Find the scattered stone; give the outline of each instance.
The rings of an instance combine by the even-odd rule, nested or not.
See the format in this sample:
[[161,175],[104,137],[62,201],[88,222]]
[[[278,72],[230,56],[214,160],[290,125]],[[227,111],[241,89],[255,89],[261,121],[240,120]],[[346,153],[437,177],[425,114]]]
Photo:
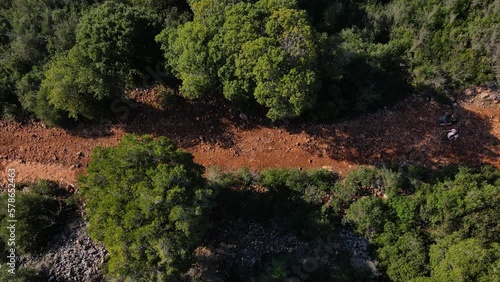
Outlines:
[[91,240],[81,219],[77,219],[68,224],[64,231],[53,239],[49,244],[49,249],[46,253],[33,256],[25,256],[21,258],[22,265],[39,269],[47,275],[49,281],[59,282],[66,281],[74,281],[78,282],[89,281],[104,281],[100,268],[105,259],[107,252],[104,246]]
[[484,93],[480,95],[480,98],[485,99],[489,98],[490,97],[489,93]]

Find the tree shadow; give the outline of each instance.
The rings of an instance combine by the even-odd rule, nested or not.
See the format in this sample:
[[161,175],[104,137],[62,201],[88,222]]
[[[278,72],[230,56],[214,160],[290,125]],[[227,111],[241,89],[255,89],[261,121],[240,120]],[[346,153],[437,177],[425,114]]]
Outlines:
[[216,98],[209,100],[192,101],[177,97],[175,99],[164,106],[158,107],[146,102],[139,102],[137,108],[131,111],[130,116],[122,125],[124,130],[129,133],[142,134],[149,134],[155,136],[165,136],[173,140],[179,146],[183,148],[187,148],[195,146],[201,143],[219,146],[223,148],[230,148],[235,146],[238,141],[233,131],[245,128],[252,128],[257,125],[247,118],[241,118],[239,111],[234,109],[227,102],[220,98]]
[[89,139],[112,137],[117,130],[140,135],[147,134],[155,136],[165,136],[173,140],[179,147],[188,148],[201,144],[215,145],[225,149],[236,147],[238,142],[235,132],[242,130],[250,130],[254,128],[270,124],[271,123],[260,115],[244,115],[244,110],[221,97],[216,96],[194,100],[188,100],[176,94],[172,96],[166,101],[161,100],[161,95],[157,94],[158,88],[145,88],[134,90],[131,100],[118,100],[109,103],[110,107],[100,120],[94,121],[80,121],[65,130],[71,135]]
[[[454,164],[478,165],[488,163],[499,167],[500,149],[500,140],[490,132],[494,129],[492,117],[485,117],[458,105],[453,109],[459,118],[458,122],[452,125],[444,127],[438,125],[438,118],[452,109],[433,102],[425,101],[418,97],[412,97],[412,101],[404,100],[387,109],[330,125],[316,125],[287,128],[291,132],[303,131],[312,136],[316,141],[305,145],[307,150],[313,155],[322,156],[327,156],[331,159],[359,164],[376,165],[391,162],[437,167]],[[453,128],[458,129],[460,137],[456,140],[447,140],[446,133]]]
[[[389,107],[370,113],[329,124],[317,124],[306,122],[304,118],[289,122],[272,123],[260,115],[245,115],[233,105],[221,97],[192,101],[177,97],[173,100],[159,106],[153,101],[155,93],[145,89],[142,94],[134,98],[134,105],[122,121],[111,126],[103,125],[91,126],[84,124],[71,131],[70,134],[90,138],[113,135],[113,130],[117,129],[121,132],[169,137],[179,146],[186,149],[202,144],[227,149],[241,150],[241,146],[254,146],[260,148],[262,157],[266,157],[265,148],[268,144],[250,140],[253,133],[259,141],[261,132],[251,130],[261,128],[279,131],[286,131],[290,134],[304,134],[307,141],[300,140],[300,146],[294,141],[290,146],[316,157],[354,164],[377,165],[389,163],[410,164],[436,168],[449,165],[470,165],[491,164],[500,168],[500,142],[498,138],[500,133],[493,123],[497,117],[490,118],[498,111],[476,105],[472,108],[462,99],[462,105],[454,108],[429,101],[419,96],[412,96]],[[438,118],[447,112],[453,111],[459,116],[458,122],[452,126],[442,127],[438,125]],[[461,136],[456,140],[447,140],[445,133],[455,127]],[[287,152],[283,152],[283,159],[290,156]]]

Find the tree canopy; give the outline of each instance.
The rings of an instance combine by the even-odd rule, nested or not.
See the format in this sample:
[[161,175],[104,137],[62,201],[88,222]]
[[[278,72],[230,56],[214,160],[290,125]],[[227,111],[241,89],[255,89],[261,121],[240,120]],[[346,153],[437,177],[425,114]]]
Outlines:
[[[500,171],[489,166],[479,170],[461,168],[455,173],[429,181],[418,181],[409,174],[386,172],[388,179],[400,179],[397,190],[387,194],[387,199],[369,198],[365,197],[358,200],[347,209],[344,217],[346,221],[352,224],[358,232],[368,237],[377,248],[376,254],[388,277],[394,281],[490,281],[498,276],[498,235],[500,231],[498,216],[500,185]],[[355,173],[348,181],[366,182],[367,178],[361,178],[364,174]],[[414,191],[402,189],[405,177],[407,178],[410,186],[414,186]],[[378,173],[372,173],[371,176],[376,178]],[[388,183],[381,182],[386,188]]]
[[166,65],[170,88],[177,88],[180,79],[180,92],[185,98],[196,99],[223,96],[241,110],[260,113],[264,111],[272,121],[302,116],[314,121],[327,121],[372,110],[393,102],[411,92],[435,94],[439,97],[454,95],[456,89],[486,83],[498,82],[500,69],[497,49],[500,12],[496,1],[455,0],[444,3],[432,0],[349,1],[217,0],[118,0],[41,1],[14,0],[3,2],[0,11],[0,101],[3,115],[12,116],[24,110],[52,125],[57,125],[68,119],[95,119],[101,114],[109,114],[110,103],[125,98],[126,90],[140,86],[147,66]]
[[203,167],[193,162],[193,157],[188,153],[180,150],[168,139],[161,137],[155,140],[148,136],[139,137],[132,135],[126,135],[118,146],[109,148],[95,148],[87,175],[80,180],[81,189],[87,201],[87,210],[89,218],[89,234],[95,239],[104,243],[110,254],[110,258],[106,269],[110,278],[125,279],[136,281],[175,281],[190,265],[193,250],[201,239],[208,225],[207,212],[210,207],[203,201],[208,194],[202,177]]
[[185,97],[196,98],[210,94],[220,84],[224,95],[229,101],[242,102],[256,101],[268,109],[267,116],[273,120],[289,118],[299,116],[314,105],[316,100],[316,91],[319,85],[315,71],[317,55],[314,31],[308,22],[306,13],[298,9],[297,4],[293,1],[264,0],[253,3],[242,1],[202,1],[192,1],[191,7],[194,13],[193,20],[174,28],[166,28],[158,37],[169,65],[182,81],[181,91]]
[[107,2],[92,9],[81,18],[76,33],[76,44],[65,54],[55,57],[49,65],[42,83],[40,92],[55,109],[65,111],[73,118],[81,116],[91,119],[97,118],[102,111],[109,109],[112,100],[124,98],[126,88],[131,87],[134,75],[139,72],[137,68],[147,57],[138,56],[153,45],[152,36],[148,39],[146,35],[151,33],[150,29],[154,28],[152,20],[140,10],[123,4],[112,2]]

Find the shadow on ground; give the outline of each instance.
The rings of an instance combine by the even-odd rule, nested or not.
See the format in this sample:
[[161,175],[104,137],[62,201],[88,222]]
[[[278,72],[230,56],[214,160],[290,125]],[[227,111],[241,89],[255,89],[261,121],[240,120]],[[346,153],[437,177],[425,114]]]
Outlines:
[[[459,106],[451,108],[417,98],[412,101],[404,101],[391,108],[332,125],[313,125],[305,128],[305,132],[314,138],[315,142],[308,144],[307,149],[311,154],[328,157],[337,160],[344,160],[354,163],[375,165],[386,162],[408,163],[429,166],[439,166],[449,164],[458,164],[477,165],[487,163],[499,165],[500,140],[491,133],[494,127],[493,122],[494,117],[479,116],[476,112],[469,111]],[[450,126],[438,126],[438,117],[452,110],[459,116],[458,122]],[[456,140],[447,140],[446,133],[453,128],[458,129],[460,137]],[[294,127],[288,130],[294,133]],[[321,145],[327,143],[327,147]]]
[[[221,98],[195,102],[179,98],[160,106],[151,100],[155,93],[144,91],[134,98],[137,104],[124,121],[117,126],[126,133],[145,134],[156,136],[167,136],[176,142],[180,147],[188,149],[200,144],[213,145],[238,152],[252,149],[260,155],[243,154],[240,158],[243,165],[246,157],[264,158],[268,155],[266,146],[276,146],[287,138],[289,143],[282,143],[283,151],[279,158],[286,159],[297,155],[297,151],[284,150],[297,145],[301,156],[309,156],[324,159],[323,164],[329,160],[346,162],[352,164],[376,165],[390,162],[437,167],[453,164],[476,165],[488,163],[500,167],[500,142],[498,138],[500,134],[493,123],[500,123],[499,110],[488,111],[477,107],[472,111],[460,106],[451,107],[432,102],[417,96],[410,97],[386,109],[330,124],[314,124],[303,121],[295,121],[288,124],[274,125],[263,117],[241,116],[241,112]],[[86,126],[74,130],[72,134],[90,138],[110,134],[107,126],[93,127]],[[457,123],[451,126],[443,127],[438,125],[438,118],[447,112],[453,111],[460,117]],[[446,139],[446,133],[453,128],[459,130],[460,138],[451,141]],[[273,132],[263,136],[259,135],[259,128],[266,128]],[[288,136],[280,136],[282,131],[286,131]],[[309,142],[301,142],[302,136]]]

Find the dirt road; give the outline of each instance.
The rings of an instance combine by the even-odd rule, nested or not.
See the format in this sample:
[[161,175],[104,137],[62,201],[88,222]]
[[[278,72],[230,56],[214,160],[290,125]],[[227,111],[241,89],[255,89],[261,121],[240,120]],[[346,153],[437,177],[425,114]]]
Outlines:
[[195,160],[206,167],[219,166],[225,169],[235,169],[245,166],[257,170],[267,167],[284,167],[307,168],[326,167],[344,174],[358,165],[373,165],[390,161],[430,166],[440,166],[448,164],[462,164],[466,165],[491,164],[500,168],[500,105],[488,98],[499,93],[492,92],[487,96],[484,88],[463,93],[456,111],[460,117],[460,121],[452,127],[459,129],[461,138],[452,142],[441,139],[450,128],[437,127],[437,118],[451,109],[436,103],[413,98],[401,102],[387,109],[330,125],[315,125],[304,123],[297,123],[285,126],[275,126],[266,121],[250,117],[244,121],[235,110],[215,102],[202,105],[184,101],[180,101],[167,107],[158,107],[154,101],[154,90],[139,90],[133,94],[138,106],[132,110],[124,122],[108,127],[101,125],[79,125],[71,130],[47,128],[39,122],[18,123],[0,120],[0,168],[3,172],[2,181],[5,181],[5,168],[10,167],[18,168],[18,181],[31,181],[37,179],[49,179],[68,184],[75,184],[78,175],[84,172],[93,148],[97,146],[112,146],[118,143],[123,135],[128,133],[147,134],[172,138],[179,146],[193,153]]

